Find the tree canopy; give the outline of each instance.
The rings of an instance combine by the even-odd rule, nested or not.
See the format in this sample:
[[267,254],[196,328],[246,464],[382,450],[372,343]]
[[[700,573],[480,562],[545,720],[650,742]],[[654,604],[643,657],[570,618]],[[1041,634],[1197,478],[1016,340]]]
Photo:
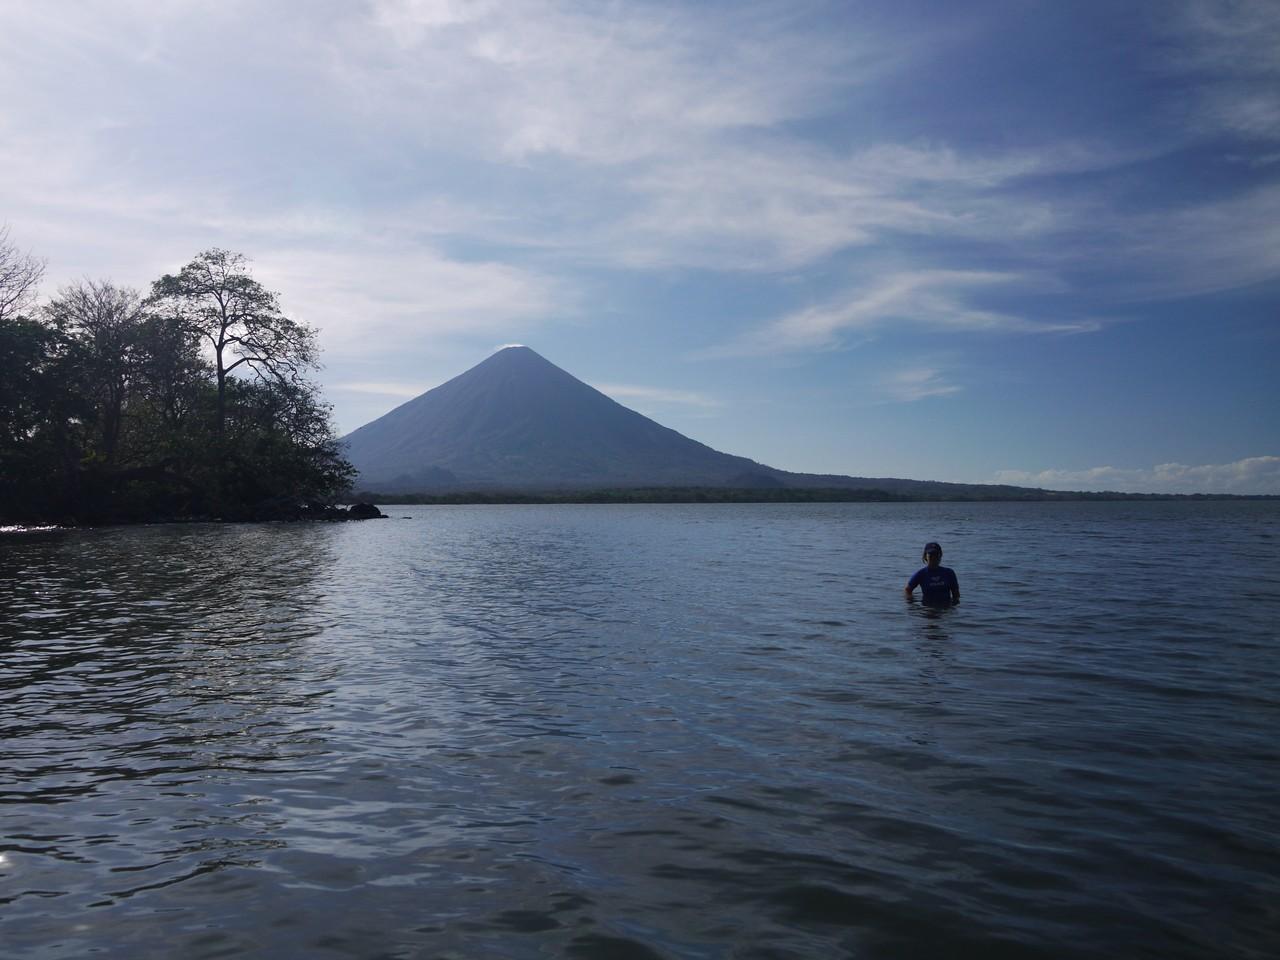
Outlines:
[[177,274],[156,280],[148,297],[106,281],[85,281],[62,289],[43,307],[36,306],[35,291],[44,264],[18,252],[0,231],[0,463],[0,521],[103,522],[187,517],[260,518],[295,515],[302,504],[327,501],[347,490],[354,471],[341,454],[326,405],[307,375],[318,366],[315,330],[283,314],[277,296],[254,280],[244,256],[215,248],[200,254]]
[[160,313],[171,315],[176,325],[202,340],[211,351],[218,393],[216,428],[221,433],[225,426],[228,377],[241,366],[261,380],[281,385],[297,384],[304,373],[316,365],[315,331],[283,315],[276,294],[263,288],[250,274],[245,256],[215,248],[200,254],[176,275],[165,275],[154,283],[148,303]]

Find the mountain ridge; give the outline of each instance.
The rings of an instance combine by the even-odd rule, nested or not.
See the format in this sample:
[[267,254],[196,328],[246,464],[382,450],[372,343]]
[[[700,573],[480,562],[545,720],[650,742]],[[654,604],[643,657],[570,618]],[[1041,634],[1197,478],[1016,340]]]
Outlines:
[[410,400],[343,437],[347,455],[359,472],[358,487],[373,492],[419,493],[605,490],[624,488],[816,489],[880,491],[891,495],[940,498],[1003,495],[1051,494],[1029,488],[790,472],[716,450],[625,407],[522,345],[502,348],[460,375]]
[[349,458],[359,471],[363,485],[374,490],[408,482],[437,488],[504,487],[524,488],[657,485],[723,485],[733,480],[767,482],[774,470],[749,459],[716,451],[620,404],[551,363],[529,347],[505,347],[458,376],[410,400],[343,438]]

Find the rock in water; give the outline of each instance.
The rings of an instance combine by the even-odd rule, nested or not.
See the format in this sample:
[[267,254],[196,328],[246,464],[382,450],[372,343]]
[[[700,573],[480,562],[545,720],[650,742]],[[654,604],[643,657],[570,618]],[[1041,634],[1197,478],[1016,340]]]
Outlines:
[[382,513],[377,506],[371,503],[362,502],[360,503],[352,504],[347,511],[351,519],[361,520],[368,519],[385,518],[385,514]]

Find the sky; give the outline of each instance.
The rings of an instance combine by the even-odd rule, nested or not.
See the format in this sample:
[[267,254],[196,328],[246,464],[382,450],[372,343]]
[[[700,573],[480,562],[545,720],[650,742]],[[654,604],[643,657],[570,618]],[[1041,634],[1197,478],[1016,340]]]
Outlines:
[[611,2],[411,0],[102,0],[0,0],[0,221],[14,243],[48,262],[42,295],[89,277],[140,289],[212,246],[244,253],[291,317],[319,328],[324,366],[316,375],[342,434],[466,370],[506,343],[522,343],[620,402],[715,448],[788,470],[1081,489],[1280,494],[1280,4],[1270,0],[974,0]]

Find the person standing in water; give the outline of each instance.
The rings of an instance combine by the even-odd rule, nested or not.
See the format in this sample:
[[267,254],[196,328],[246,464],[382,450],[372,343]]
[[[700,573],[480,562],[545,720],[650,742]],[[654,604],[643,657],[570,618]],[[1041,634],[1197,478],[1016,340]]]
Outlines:
[[912,576],[904,589],[906,600],[912,600],[916,586],[921,586],[922,602],[931,605],[948,605],[959,601],[960,595],[957,577],[952,569],[941,566],[942,549],[937,542],[930,542],[925,545],[922,558],[926,565]]

